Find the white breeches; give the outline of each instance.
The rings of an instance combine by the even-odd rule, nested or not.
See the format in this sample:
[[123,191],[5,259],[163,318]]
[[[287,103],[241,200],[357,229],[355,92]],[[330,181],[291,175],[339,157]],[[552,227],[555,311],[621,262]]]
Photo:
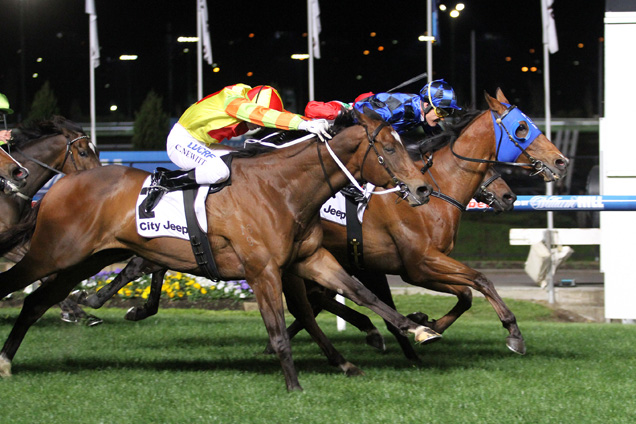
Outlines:
[[171,161],[182,170],[195,169],[196,182],[199,184],[214,184],[222,182],[228,179],[230,172],[228,168],[220,157],[230,152],[230,150],[218,149],[210,149],[203,143],[191,136],[181,124],[176,123],[168,135],[166,146],[168,155]]

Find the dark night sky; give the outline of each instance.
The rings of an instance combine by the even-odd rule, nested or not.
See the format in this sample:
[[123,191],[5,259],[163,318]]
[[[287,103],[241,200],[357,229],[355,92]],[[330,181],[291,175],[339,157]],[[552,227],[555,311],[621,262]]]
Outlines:
[[[161,95],[172,115],[177,116],[196,98],[196,69],[195,44],[187,55],[175,41],[178,35],[196,35],[196,1],[116,0],[96,0],[102,65],[96,69],[98,117],[111,119],[132,120],[126,113],[137,110],[151,88]],[[350,100],[365,91],[384,91],[426,70],[426,46],[416,38],[426,30],[426,0],[320,0],[322,29],[321,38],[322,59],[315,61],[315,91],[318,100]],[[477,42],[476,48],[478,107],[483,107],[481,93],[501,87],[510,99],[531,114],[543,114],[543,90],[540,0],[467,0],[465,12],[455,21],[446,14],[440,14],[441,44],[434,49],[433,66],[436,78],[444,78],[456,88],[461,104],[467,105],[470,100],[470,31],[475,30]],[[214,74],[207,66],[204,75],[204,93],[210,93],[228,84],[243,82],[251,85],[272,84],[284,92],[287,108],[300,113],[307,99],[307,62],[290,60],[291,53],[306,53],[306,4],[304,0],[259,2],[241,0],[225,1],[207,0],[214,59],[222,71]],[[25,80],[28,104],[46,79],[50,82],[64,115],[80,121],[87,116],[89,99],[88,22],[83,0],[0,0],[2,14],[0,64],[0,92],[7,94],[14,109],[21,110],[20,4],[24,4]],[[560,50],[551,56],[553,116],[598,116],[599,57],[602,48],[604,0],[556,0],[554,7]],[[118,56],[126,53],[139,55],[137,62],[120,62]],[[112,101],[120,106],[120,115],[115,116],[107,110]],[[539,67],[538,73],[521,73],[522,65]],[[418,83],[402,91],[418,91],[423,83]],[[371,52],[366,57],[362,53],[366,48]],[[30,77],[36,71],[40,78]]]

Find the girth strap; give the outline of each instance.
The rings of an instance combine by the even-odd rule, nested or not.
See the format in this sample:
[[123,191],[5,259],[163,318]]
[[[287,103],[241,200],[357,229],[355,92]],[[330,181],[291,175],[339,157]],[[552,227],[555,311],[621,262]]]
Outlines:
[[191,188],[183,191],[185,214],[192,249],[197,263],[207,278],[215,281],[220,280],[220,274],[213,257],[211,247],[206,233],[199,227],[194,208],[194,202],[197,188]]
[[357,217],[358,202],[350,197],[344,195],[346,206],[347,236],[347,250],[349,263],[357,269],[362,271],[364,268],[363,245],[362,226]]

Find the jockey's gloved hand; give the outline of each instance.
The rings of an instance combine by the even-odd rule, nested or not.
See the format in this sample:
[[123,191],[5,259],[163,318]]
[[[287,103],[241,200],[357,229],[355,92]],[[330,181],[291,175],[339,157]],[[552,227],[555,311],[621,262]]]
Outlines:
[[332,138],[328,131],[329,129],[329,122],[325,119],[317,119],[310,121],[304,121],[299,125],[298,129],[312,133],[318,136],[321,141],[325,141]]

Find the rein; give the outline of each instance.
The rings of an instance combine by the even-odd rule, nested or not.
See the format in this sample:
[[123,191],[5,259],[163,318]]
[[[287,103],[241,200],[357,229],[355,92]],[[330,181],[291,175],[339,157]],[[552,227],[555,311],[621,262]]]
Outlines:
[[[531,156],[526,150],[510,133],[503,121],[513,111],[522,114],[515,106],[509,106],[501,116],[495,111],[491,110],[493,121],[498,127],[500,135],[497,141],[497,158],[503,141],[503,134],[502,129],[506,133],[510,142],[521,151],[521,153],[528,158],[530,164],[518,162],[470,158],[461,155],[455,152],[453,148],[457,138],[450,143],[450,149],[453,155],[463,160],[472,162],[524,167],[530,166],[535,170],[530,174],[533,176],[540,174],[546,171],[552,173],[546,165],[541,161]],[[535,134],[533,138],[526,144],[529,145],[539,134]],[[531,120],[530,123],[534,125]]]
[[[382,122],[374,131],[371,135],[366,127],[365,128],[369,142],[369,146],[364,156],[361,168],[361,179],[365,160],[372,148],[378,157],[378,162],[383,166],[397,187],[372,193],[377,195],[393,193],[398,191],[403,194],[399,198],[404,199],[411,195],[407,186],[396,178],[394,174],[387,166],[384,159],[375,146],[376,137],[385,126],[389,126],[388,122]],[[316,135],[310,134],[284,144],[277,144],[266,142],[265,140],[280,133],[276,132],[260,140],[252,139],[246,140],[245,144],[255,143],[279,149],[291,146],[314,137]],[[331,148],[328,139],[324,143],[330,155],[349,180],[356,188],[360,193],[364,194],[364,190]],[[317,151],[320,163],[333,197],[335,192],[329,180],[322,156],[319,147],[317,143]]]

